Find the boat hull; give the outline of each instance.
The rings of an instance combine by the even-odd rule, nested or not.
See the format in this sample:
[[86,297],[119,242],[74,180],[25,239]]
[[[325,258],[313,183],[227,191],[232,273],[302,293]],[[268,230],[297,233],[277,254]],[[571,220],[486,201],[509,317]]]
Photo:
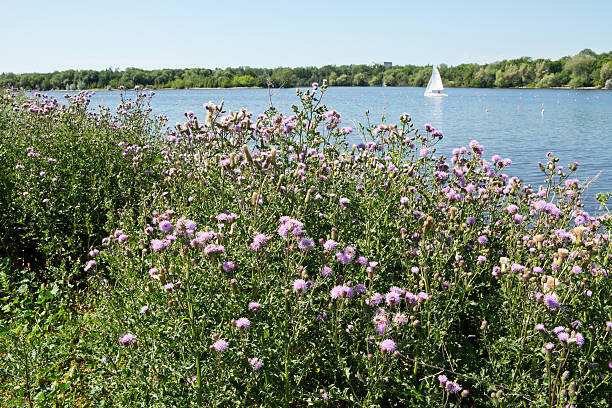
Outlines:
[[442,93],[430,93],[426,92],[425,91],[424,96],[429,97],[446,97],[449,95]]

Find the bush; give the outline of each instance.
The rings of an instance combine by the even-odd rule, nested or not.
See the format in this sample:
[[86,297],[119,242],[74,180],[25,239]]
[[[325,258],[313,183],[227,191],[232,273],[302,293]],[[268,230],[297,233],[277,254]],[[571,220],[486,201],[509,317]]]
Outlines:
[[[379,406],[585,405],[606,407],[611,355],[610,283],[607,272],[611,245],[609,215],[594,217],[580,210],[581,184],[571,176],[578,164],[571,164],[568,171],[557,170],[558,159],[551,154],[540,166],[546,183],[537,190],[503,174],[512,161],[495,155],[487,161],[477,140],[454,150],[450,159],[435,153],[443,133],[427,125],[421,134],[405,113],[397,125],[382,123],[355,128],[341,127],[341,115],[321,104],[326,85],[297,93],[300,104],[289,117],[272,110],[256,117],[245,110],[226,115],[222,106],[208,104],[204,124],[190,111],[185,123],[159,137],[137,138],[137,134],[155,136],[141,105],[117,123],[110,117],[94,134],[113,133],[92,143],[91,149],[106,152],[114,167],[103,174],[122,174],[109,185],[99,182],[104,192],[67,201],[77,215],[83,206],[106,210],[105,229],[93,249],[82,243],[80,267],[87,272],[89,290],[96,294],[82,328],[88,333],[87,394],[79,394],[89,401],[114,406],[284,405]],[[61,194],[47,183],[35,183],[14,173],[5,183],[20,208],[35,208],[19,192],[42,198]],[[34,112],[17,112],[22,124],[48,123]],[[48,145],[77,147],[68,136],[50,134]],[[99,114],[79,118],[84,129],[98,122]],[[365,141],[350,147],[345,139],[356,131]],[[81,176],[75,184],[81,188],[91,179]],[[49,222],[38,209],[44,229]],[[22,222],[35,234],[36,224]],[[128,146],[114,147],[128,136]],[[30,163],[32,176],[40,170]]]

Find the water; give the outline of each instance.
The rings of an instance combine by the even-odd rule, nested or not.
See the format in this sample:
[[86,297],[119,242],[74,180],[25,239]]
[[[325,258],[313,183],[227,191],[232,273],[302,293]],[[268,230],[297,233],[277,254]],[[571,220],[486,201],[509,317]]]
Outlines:
[[[412,116],[414,124],[421,130],[426,122],[443,131],[444,137],[436,152],[449,156],[453,147],[467,146],[474,138],[485,146],[485,158],[496,154],[513,159],[513,163],[507,171],[508,175],[521,177],[525,182],[538,186],[544,181],[538,166],[538,161],[546,162],[546,153],[550,151],[560,158],[560,165],[576,162],[580,164],[577,176],[582,181],[599,176],[590,185],[585,195],[586,210],[598,213],[598,205],[594,199],[597,192],[612,191],[612,167],[609,162],[612,152],[612,91],[594,90],[477,89],[458,88],[445,90],[449,97],[437,98],[423,97],[423,88],[397,87],[331,87],[326,92],[323,103],[330,109],[334,109],[341,113],[344,126],[353,126],[366,120],[365,112],[369,109],[371,121],[377,123],[384,114],[387,122],[397,123],[401,114],[405,111]],[[206,116],[202,105],[210,101],[217,103],[224,99],[226,109],[236,110],[244,107],[256,114],[262,113],[269,105],[267,89],[200,89],[196,90],[158,90],[152,101],[153,113],[168,115],[170,125],[185,120],[184,112],[192,110],[201,118]],[[272,90],[272,102],[282,113],[291,114],[291,105],[299,103],[294,89]],[[119,102],[119,91],[97,91],[92,100],[91,107],[102,105],[114,108]],[[61,100],[66,92],[48,92]],[[360,135],[355,130],[352,142],[360,142]]]

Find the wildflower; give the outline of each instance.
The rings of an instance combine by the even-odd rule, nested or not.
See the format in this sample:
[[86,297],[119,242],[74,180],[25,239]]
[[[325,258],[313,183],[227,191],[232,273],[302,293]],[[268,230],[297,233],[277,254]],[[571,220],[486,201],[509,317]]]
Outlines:
[[215,244],[210,244],[206,246],[204,250],[205,254],[209,255],[213,255],[223,253],[225,253],[225,249],[223,246]]
[[172,232],[174,229],[173,225],[168,221],[166,220],[164,220],[160,222],[159,225],[160,230],[166,233]]
[[119,336],[119,342],[123,345],[128,345],[135,344],[136,342],[136,337],[133,335],[129,333],[128,334],[122,335]]
[[581,347],[583,346],[585,341],[584,336],[580,333],[575,333],[574,338],[577,345]]
[[150,276],[154,276],[158,274],[158,269],[156,268],[151,268],[148,273],[149,273]]
[[128,235],[122,234],[117,238],[118,243],[119,242],[122,243],[126,241],[129,237]]
[[96,261],[92,260],[89,260],[84,268],[84,271],[88,271],[90,269],[94,266],[96,265]]
[[383,298],[381,294],[379,293],[375,293],[370,299],[365,302],[371,306],[376,306],[382,302]]
[[538,323],[537,325],[536,323],[535,329],[539,332],[543,332],[545,331],[545,327],[542,323]]
[[333,251],[337,248],[339,244],[335,241],[331,239],[328,239],[324,244],[324,249],[328,250],[329,251]]
[[486,257],[481,255],[480,254],[477,258],[478,263],[482,263],[486,262]]
[[401,300],[400,295],[399,293],[391,291],[385,297],[387,305],[395,305],[399,304]]
[[307,290],[307,284],[305,280],[302,279],[298,279],[293,282],[293,287],[294,291],[299,292],[303,292]]
[[95,249],[92,249],[89,253],[90,257],[95,257],[99,254],[99,250]]
[[222,263],[222,267],[223,271],[227,273],[232,271],[235,267],[235,263],[230,261],[229,261]]
[[461,385],[456,382],[448,381],[445,385],[445,390],[450,393],[456,393],[461,391],[462,389]]
[[140,313],[143,314],[147,313],[148,309],[149,310],[148,306],[142,306],[140,310]]
[[401,197],[400,200],[400,204],[402,205],[406,205],[409,201],[408,197]]
[[557,334],[565,330],[565,327],[563,326],[558,326],[553,329],[553,333]]
[[563,331],[557,334],[558,338],[561,342],[567,342],[570,337],[570,336],[567,332]]
[[339,204],[342,206],[348,205],[350,201],[348,198],[343,197],[339,199]]
[[582,273],[582,268],[580,266],[576,265],[574,267],[573,265],[572,271],[574,274],[578,274]]
[[174,289],[174,284],[172,283],[166,283],[168,284],[164,285],[163,289],[166,291],[170,291]]
[[250,326],[250,322],[247,318],[243,317],[241,318],[240,318],[235,321],[235,325],[238,329],[245,330],[249,328]]
[[478,243],[483,244],[483,245],[488,243],[489,241],[487,237],[483,235],[484,236],[479,236],[477,239]]
[[331,289],[330,294],[330,296],[334,299],[348,298],[352,297],[354,293],[353,289],[347,286],[343,285],[338,285]]
[[511,270],[514,272],[519,272],[524,269],[524,266],[520,265],[521,264],[514,263],[513,265],[512,263]]
[[439,375],[438,378],[438,380],[441,386],[443,386],[447,383],[448,379],[447,376],[443,375]]
[[398,325],[403,325],[407,324],[409,320],[407,316],[405,314],[397,313],[393,318],[393,322]]
[[324,277],[331,275],[332,271],[330,267],[328,265],[324,265],[321,271],[321,275]]
[[389,339],[388,339],[381,341],[380,347],[381,351],[385,353],[393,353],[396,349],[396,344],[393,340]]
[[253,311],[257,311],[261,306],[260,303],[256,302],[250,302],[248,305],[249,310]]
[[351,246],[347,246],[344,251],[344,255],[349,259],[350,262],[355,257],[356,253],[355,249]]
[[258,250],[263,246],[264,246],[268,243],[269,239],[270,238],[265,235],[266,234],[256,233],[253,241],[250,245],[250,246],[252,250]]
[[557,295],[553,293],[554,294],[548,294],[544,296],[544,302],[549,308],[553,309],[559,307],[560,304]]
[[157,239],[154,239],[150,241],[152,248],[154,251],[158,252],[166,248],[166,244],[162,241]]
[[362,266],[368,265],[367,264],[367,258],[361,256],[357,258],[356,263]]
[[419,292],[417,295],[418,300],[421,301],[425,301],[429,299],[429,296],[424,292]]
[[[474,224],[476,221],[477,220],[473,217],[468,217],[466,220],[467,224]],[[486,238],[485,236],[484,238]]]
[[253,358],[249,358],[248,360],[251,365],[253,370],[256,371],[257,371],[263,366],[263,362],[258,358],[257,357]]
[[355,287],[355,291],[358,293],[364,293],[366,289],[364,284],[359,284]]
[[315,247],[315,245],[314,241],[310,238],[304,237],[299,240],[298,245],[299,249],[303,251],[307,251]]
[[224,340],[221,339],[216,341],[209,347],[212,349],[220,353],[224,352],[227,348],[228,347],[228,343]]

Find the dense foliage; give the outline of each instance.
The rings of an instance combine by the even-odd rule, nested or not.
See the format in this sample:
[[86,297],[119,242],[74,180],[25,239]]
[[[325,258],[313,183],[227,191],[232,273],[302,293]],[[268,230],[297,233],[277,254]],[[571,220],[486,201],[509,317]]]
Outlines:
[[[264,69],[246,67],[219,69],[172,69],[144,70],[136,68],[128,68],[122,71],[109,69],[101,71],[89,70],[72,70],[49,73],[0,74],[0,86],[12,86],[30,90],[43,90],[60,89],[69,90],[118,88],[122,86],[130,88],[137,86],[152,88],[166,88],[181,89],[186,88],[271,87],[305,87],[325,77],[332,86],[408,86],[425,87],[431,74],[431,66],[418,66],[412,65],[388,67],[376,64],[362,65]],[[574,87],[600,87],[612,89],[612,52],[598,54],[586,48],[574,57],[565,57],[558,60],[532,59],[528,57],[485,64],[462,64],[455,66],[440,65],[440,72],[446,86],[451,87],[499,88],[530,87],[544,88],[565,86]]]
[[[571,177],[577,163],[564,170],[551,152],[540,165],[544,186],[533,187],[503,173],[512,161],[495,155],[485,160],[484,149],[476,140],[444,157],[434,147],[444,135],[429,125],[420,133],[405,113],[397,124],[373,123],[355,129],[341,126],[341,115],[321,104],[326,85],[315,85],[299,94],[293,116],[282,116],[272,109],[258,116],[244,110],[229,113],[209,102],[204,122],[188,111],[185,123],[165,132],[162,119],[149,116],[148,100],[153,94],[137,91],[134,100],[124,99],[115,114],[87,111],[88,93],[73,96],[68,108],[41,94],[30,100],[7,90],[0,100],[0,199],[2,221],[0,276],[0,397],[7,406],[365,406],[609,406],[612,363],[612,289],[608,274],[612,246],[610,214],[594,216],[582,211],[580,183]],[[362,143],[351,146],[345,141],[359,132]]]

